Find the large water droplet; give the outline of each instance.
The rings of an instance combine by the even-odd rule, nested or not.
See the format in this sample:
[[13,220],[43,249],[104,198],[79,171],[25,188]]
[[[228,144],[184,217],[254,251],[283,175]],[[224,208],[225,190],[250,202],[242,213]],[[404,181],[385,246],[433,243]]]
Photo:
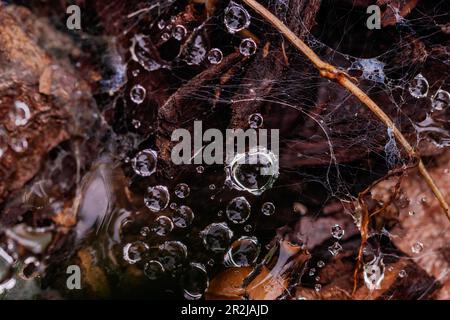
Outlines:
[[156,185],[158,186],[150,187],[148,188],[146,196],[144,198],[144,202],[147,207],[152,211],[154,212],[158,212],[165,209],[168,205],[170,200],[170,196],[167,187],[160,185]]
[[130,92],[130,98],[134,103],[139,104],[143,103],[144,99],[145,101],[146,94],[146,90],[143,86],[139,85],[134,85]]
[[433,95],[432,100],[432,112],[436,111],[440,111],[444,110],[448,108],[450,104],[450,95],[448,91],[442,90],[440,89]]
[[169,271],[173,271],[175,269],[180,267],[187,256],[187,248],[182,242],[178,241],[167,241],[159,246],[159,253],[158,258],[165,270]]
[[165,271],[163,266],[159,261],[153,260],[151,260],[147,262],[144,267],[144,273],[150,280],[154,280],[161,276],[164,272]]
[[226,213],[229,220],[236,224],[242,224],[246,222],[249,218],[251,213],[251,207],[249,203],[245,197],[237,197],[233,199],[232,199],[228,205],[227,204]]
[[148,246],[143,242],[139,241],[138,241],[131,243],[127,243],[123,248],[123,258],[126,262],[130,264],[134,264],[138,262],[142,259],[144,253],[148,250]]
[[235,33],[249,27],[251,18],[247,10],[242,6],[238,4],[231,0],[229,4],[225,11],[224,22],[227,29],[229,33]]
[[227,177],[226,180],[226,184],[240,191],[246,191],[258,196],[271,187],[279,176],[278,158],[275,154],[262,147],[258,147],[246,153],[236,155],[226,168]]
[[364,265],[364,269],[363,272],[365,284],[369,290],[380,289],[380,286],[384,278],[385,265],[384,265],[382,257],[376,257],[371,261]]
[[229,267],[241,267],[254,265],[256,262],[260,252],[260,245],[256,237],[250,237],[244,236],[239,239],[233,242],[226,254],[224,260],[224,264]]
[[239,49],[241,54],[245,56],[250,56],[256,53],[257,48],[257,44],[256,43],[253,39],[249,38],[246,38],[241,41]]
[[181,280],[182,285],[184,293],[184,297],[189,300],[197,300],[201,298],[209,285],[209,281],[205,266],[199,263],[190,263],[188,267],[184,271]]
[[416,98],[420,98],[425,97],[428,93],[429,88],[429,84],[425,77],[421,74],[418,74],[411,82],[409,85],[409,91],[412,96]]
[[174,213],[172,219],[175,225],[176,226],[180,228],[185,228],[191,225],[192,222],[194,218],[194,214],[191,208],[187,206],[181,205]]
[[157,154],[155,150],[150,149],[146,149],[139,152],[131,161],[132,167],[135,173],[141,176],[146,177],[150,176],[156,171],[157,163]]
[[233,232],[229,228],[226,223],[212,223],[206,227],[203,231],[201,231],[200,235],[206,248],[214,252],[220,252],[225,251],[228,247],[233,236]]
[[173,230],[174,226],[172,221],[169,217],[165,216],[159,216],[155,221],[155,223],[152,229],[157,235],[161,236],[165,236],[167,235]]

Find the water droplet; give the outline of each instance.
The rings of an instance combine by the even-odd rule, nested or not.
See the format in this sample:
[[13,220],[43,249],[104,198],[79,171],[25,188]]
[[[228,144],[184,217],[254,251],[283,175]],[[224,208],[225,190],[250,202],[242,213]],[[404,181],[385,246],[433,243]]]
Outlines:
[[262,147],[258,147],[246,153],[236,155],[225,169],[227,175],[225,183],[235,189],[241,191],[246,191],[258,196],[268,189],[270,189],[278,177],[279,173],[278,162],[277,156],[273,153]]
[[364,270],[363,272],[365,284],[369,290],[380,289],[380,286],[384,278],[385,266],[382,257],[376,257],[371,261],[364,265]]
[[315,290],[316,292],[320,292],[322,288],[322,285],[320,284],[316,284],[315,286]]
[[314,268],[312,268],[310,269],[308,274],[310,275],[308,276],[312,276],[311,277],[315,275],[316,271],[316,269]]
[[414,210],[413,212],[412,210],[408,212],[409,216],[414,216],[416,214]]
[[209,281],[207,273],[204,265],[199,263],[190,263],[188,267],[183,273],[181,280],[182,285],[184,293],[184,297],[189,300],[197,300],[201,298],[209,285]]
[[317,265],[319,268],[323,268],[325,265],[325,263],[321,260],[320,259],[317,263]]
[[202,174],[204,171],[204,167],[203,166],[200,166],[196,167],[196,172],[200,174]]
[[450,95],[447,91],[439,89],[432,98],[432,112],[437,111],[441,111],[447,109],[450,104]]
[[25,103],[21,101],[16,101],[15,100],[13,109],[10,113],[10,117],[16,126],[22,126],[26,125],[31,117],[31,112],[29,106]]
[[147,237],[150,233],[150,231],[151,231],[149,227],[142,227],[140,231],[140,235],[143,237]]
[[141,127],[141,122],[139,120],[135,119],[133,119],[132,122],[131,122],[134,128],[137,129]]
[[174,225],[172,221],[169,217],[165,216],[160,216],[155,220],[155,224],[152,229],[157,235],[161,236],[165,236],[169,234],[173,229]]
[[251,266],[255,264],[259,255],[260,251],[260,245],[256,237],[250,237],[244,236],[239,239],[233,242],[226,254],[224,258],[224,262],[225,266],[230,267],[238,267]]
[[227,30],[231,33],[235,33],[249,27],[251,18],[247,10],[242,6],[238,4],[231,0],[228,6],[225,10],[224,21]]
[[28,140],[27,142],[26,138],[11,138],[9,144],[12,150],[17,153],[22,153],[26,151],[28,147]]
[[161,30],[165,28],[167,24],[166,23],[164,20],[160,20],[158,23],[158,28]]
[[409,91],[412,96],[416,98],[420,98],[425,97],[428,93],[429,88],[429,84],[425,77],[421,74],[418,74],[411,82],[409,85]]
[[175,210],[179,207],[178,206],[177,204],[178,203],[172,202],[169,207],[171,208],[169,209]]
[[407,275],[406,271],[402,269],[402,270],[399,271],[398,276],[401,278],[405,278]]
[[137,77],[140,73],[140,70],[138,69],[136,69],[132,71],[132,73],[133,77]]
[[192,222],[194,218],[194,214],[191,208],[187,206],[182,205],[175,211],[172,217],[172,219],[175,225],[176,226],[180,228],[185,228],[191,225]]
[[168,41],[170,39],[171,35],[169,33],[165,32],[161,35],[161,40],[164,41]]
[[130,92],[130,97],[133,102],[137,104],[141,104],[145,99],[146,95],[146,90],[143,86],[139,85],[134,85]]
[[39,260],[35,257],[31,256],[26,258],[19,274],[20,277],[25,280],[30,280],[35,278],[39,276],[41,270],[41,264]]
[[250,233],[253,229],[252,225],[248,224],[244,226],[244,231],[248,233]]
[[165,271],[163,266],[159,261],[153,260],[147,261],[144,267],[144,273],[149,280],[154,280],[161,276],[164,272]]
[[228,205],[227,204],[226,213],[229,220],[236,224],[242,224],[247,221],[250,216],[251,212],[251,208],[249,203],[246,199],[245,197],[237,197],[233,199],[232,199]]
[[334,238],[339,240],[344,236],[345,232],[345,231],[340,225],[336,224],[331,227],[331,234],[333,237]]
[[256,53],[257,48],[257,44],[256,43],[253,39],[249,38],[246,38],[242,40],[239,47],[240,53],[245,56],[250,56]]
[[187,32],[186,28],[182,25],[176,25],[174,29],[173,30],[172,34],[173,38],[179,41],[184,40],[182,39],[186,36]]
[[226,223],[212,223],[206,227],[203,231],[201,231],[200,235],[206,248],[214,252],[220,252],[225,251],[228,247],[233,236],[233,232],[229,228]]
[[418,254],[422,252],[424,247],[422,243],[421,242],[417,242],[412,245],[411,249],[413,253]]
[[273,215],[275,212],[275,206],[274,204],[270,202],[267,202],[263,204],[261,210],[264,215],[269,216]]
[[123,258],[126,262],[130,264],[134,264],[138,262],[142,259],[143,254],[148,250],[148,246],[143,242],[139,241],[138,241],[131,243],[127,243],[123,248]]
[[216,188],[215,184],[210,184],[208,188],[210,189],[208,190],[215,190]]
[[343,249],[341,245],[337,242],[334,243],[334,244],[329,247],[328,246],[328,251],[334,256],[338,255]]
[[261,114],[259,113],[255,113],[251,115],[250,115],[248,120],[249,126],[250,128],[255,129],[260,128],[263,124],[263,118]]
[[184,183],[180,183],[176,185],[175,190],[174,192],[177,197],[183,199],[189,196],[190,192],[190,189],[188,185]]
[[164,269],[168,271],[172,271],[177,268],[180,267],[187,256],[187,248],[182,242],[178,241],[167,241],[159,246],[159,251],[158,259],[161,263],[163,265]]
[[207,56],[208,61],[212,64],[219,64],[222,62],[223,58],[223,54],[221,50],[217,48],[214,48],[210,50]]
[[156,185],[158,186],[150,187],[148,188],[146,196],[144,198],[144,202],[147,207],[152,211],[154,212],[158,212],[165,209],[167,207],[170,200],[170,196],[167,187],[160,185]]
[[131,164],[134,171],[137,175],[145,177],[151,176],[156,170],[157,166],[157,154],[155,150],[150,149],[146,149],[141,151],[132,159]]

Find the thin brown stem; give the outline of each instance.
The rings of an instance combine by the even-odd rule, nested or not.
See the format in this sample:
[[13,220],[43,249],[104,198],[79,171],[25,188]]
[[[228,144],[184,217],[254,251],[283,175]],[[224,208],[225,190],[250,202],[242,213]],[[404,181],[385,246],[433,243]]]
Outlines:
[[418,168],[419,172],[439,202],[447,217],[450,221],[450,213],[449,206],[440,190],[437,186],[414,148],[410,144],[388,115],[365,93],[354,83],[348,74],[332,65],[325,62],[306,44],[290,30],[287,26],[268,10],[263,6],[254,0],[241,0],[244,2],[269,22],[281,33],[301,52],[308,58],[319,71],[321,76],[337,81],[341,86],[345,88],[354,95],[382,121],[387,127],[391,129],[395,137],[405,150],[410,158],[418,158]]

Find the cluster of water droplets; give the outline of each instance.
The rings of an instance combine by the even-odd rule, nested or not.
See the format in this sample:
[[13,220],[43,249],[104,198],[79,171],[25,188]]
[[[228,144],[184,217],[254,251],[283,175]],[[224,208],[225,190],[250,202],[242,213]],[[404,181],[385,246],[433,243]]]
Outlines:
[[336,224],[331,227],[331,234],[335,241],[332,245],[328,247],[328,251],[333,255],[331,256],[337,256],[343,249],[340,243],[339,242],[343,237],[345,233],[345,230],[338,224]]

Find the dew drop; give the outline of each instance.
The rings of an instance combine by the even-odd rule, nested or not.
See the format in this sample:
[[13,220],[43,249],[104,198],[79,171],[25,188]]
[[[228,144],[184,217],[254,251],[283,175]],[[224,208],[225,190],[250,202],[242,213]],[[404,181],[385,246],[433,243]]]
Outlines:
[[168,271],[172,271],[177,268],[180,267],[187,256],[187,248],[182,242],[178,241],[167,241],[159,246],[159,254],[158,259],[163,266],[164,269]]
[[319,260],[317,263],[317,267],[322,268],[326,265],[325,264],[322,260]]
[[204,171],[204,167],[203,166],[200,166],[196,167],[196,172],[200,174],[202,174]]
[[159,261],[153,260],[147,261],[144,267],[144,273],[148,279],[153,280],[154,280],[161,276],[164,272],[165,271],[163,266]]
[[250,128],[255,129],[260,128],[263,124],[263,118],[261,114],[259,113],[255,113],[251,115],[250,115],[248,120],[249,126]]
[[189,65],[200,65],[203,61],[207,55],[207,46],[205,40],[201,34],[198,34],[194,39],[192,43],[191,43],[186,47],[184,61]]
[[260,251],[260,245],[256,237],[243,236],[237,240],[232,243],[224,258],[224,262],[225,266],[230,267],[240,267],[251,266],[255,264],[259,255]]
[[252,225],[248,224],[244,226],[244,231],[248,233],[250,233],[253,229]]
[[316,292],[320,292],[322,288],[322,285],[320,284],[316,284],[315,286],[315,290]]
[[130,92],[130,98],[134,103],[139,104],[143,103],[143,102],[145,99],[146,95],[146,91],[144,87],[140,85],[134,85]]
[[188,197],[190,193],[190,189],[188,185],[185,183],[180,183],[176,185],[175,190],[174,192],[177,197],[183,199]]
[[398,276],[401,278],[405,278],[407,275],[406,271],[402,269],[402,270],[399,271]]
[[185,228],[190,226],[191,225],[194,218],[194,214],[191,208],[187,206],[182,205],[175,211],[172,217],[173,222],[177,227],[181,228]]
[[131,160],[131,164],[134,171],[137,175],[145,177],[151,176],[156,170],[157,164],[157,154],[155,150],[150,149],[146,149],[141,151]]
[[16,126],[22,126],[26,125],[31,117],[31,112],[29,106],[25,103],[21,101],[15,101],[13,110],[10,113],[10,117]]
[[190,263],[186,270],[185,269],[181,278],[181,282],[183,289],[184,293],[184,297],[189,300],[197,300],[201,299],[209,285],[209,281],[205,266],[199,263]]
[[273,215],[275,212],[275,206],[274,204],[270,202],[267,202],[263,204],[261,210],[264,215],[269,216]]
[[424,247],[422,243],[421,242],[417,242],[412,245],[411,249],[413,253],[418,254],[422,252]]
[[150,187],[148,188],[146,196],[144,198],[144,202],[147,207],[152,211],[154,212],[158,212],[165,209],[168,205],[170,200],[170,196],[167,187],[161,185],[157,185],[157,186]]
[[246,28],[250,25],[251,18],[247,10],[242,6],[238,4],[231,0],[228,6],[225,10],[224,22],[228,32],[233,34]]
[[159,69],[163,66],[153,58],[154,55],[153,50],[152,40],[147,36],[140,34],[136,34],[132,41],[132,46],[130,47],[131,59],[139,63],[145,70],[150,71],[154,71]]
[[236,155],[225,169],[227,175],[225,184],[239,191],[246,191],[255,195],[259,195],[268,189],[270,189],[278,177],[279,173],[278,162],[277,156],[273,153],[262,147],[251,149],[249,152]]
[[338,255],[343,249],[341,245],[337,242],[334,242],[334,244],[328,247],[328,251],[334,256]]
[[160,20],[158,23],[158,28],[161,30],[165,28],[166,26],[166,22],[164,20]]
[[316,269],[315,268],[311,268],[309,271],[308,275],[312,277],[313,276],[315,275],[316,271]]
[[450,104],[450,95],[448,91],[443,90],[439,89],[434,95],[432,98],[432,112],[437,111],[441,111],[447,109]]
[[257,44],[256,43],[253,39],[249,38],[246,38],[242,40],[239,47],[240,53],[245,56],[250,56],[256,53],[257,48]]
[[228,247],[233,236],[233,232],[230,229],[226,223],[213,223],[209,225],[202,231],[200,233],[204,246],[209,250],[216,252],[221,252],[225,251]]
[[429,88],[429,84],[425,77],[421,74],[418,74],[411,82],[409,85],[409,91],[412,96],[416,98],[420,98],[425,97],[428,93]]
[[133,119],[131,122],[133,126],[135,129],[139,129],[141,126],[141,122],[139,120]]
[[172,33],[172,35],[175,40],[182,41],[185,36],[186,36],[187,32],[186,28],[182,25],[176,25],[173,30]]
[[165,32],[161,35],[161,40],[164,41],[168,41],[170,39],[171,35],[169,33]]
[[227,206],[226,210],[226,214],[229,220],[236,224],[242,224],[246,222],[250,216],[251,212],[251,207],[249,203],[245,197],[237,197],[233,199],[232,199],[228,205]]
[[331,227],[331,233],[332,237],[339,240],[344,236],[345,232],[345,230],[338,224],[336,224]]
[[25,139],[27,138],[11,138],[9,142],[9,144],[12,150],[17,153],[22,153],[26,151],[28,147],[28,141]]
[[165,236],[169,234],[173,229],[174,225],[172,221],[169,217],[165,216],[159,216],[155,221],[155,223],[152,229],[157,235],[161,236]]
[[221,50],[217,48],[212,48],[208,53],[207,57],[208,61],[212,64],[219,64],[222,62],[223,58],[223,54]]
[[138,241],[131,243],[127,243],[123,248],[123,258],[126,262],[130,264],[134,264],[138,262],[142,259],[143,254],[148,250],[148,246],[143,242],[139,241]]
[[150,231],[151,231],[149,227],[142,227],[140,231],[140,235],[143,237],[147,237],[150,233]]

